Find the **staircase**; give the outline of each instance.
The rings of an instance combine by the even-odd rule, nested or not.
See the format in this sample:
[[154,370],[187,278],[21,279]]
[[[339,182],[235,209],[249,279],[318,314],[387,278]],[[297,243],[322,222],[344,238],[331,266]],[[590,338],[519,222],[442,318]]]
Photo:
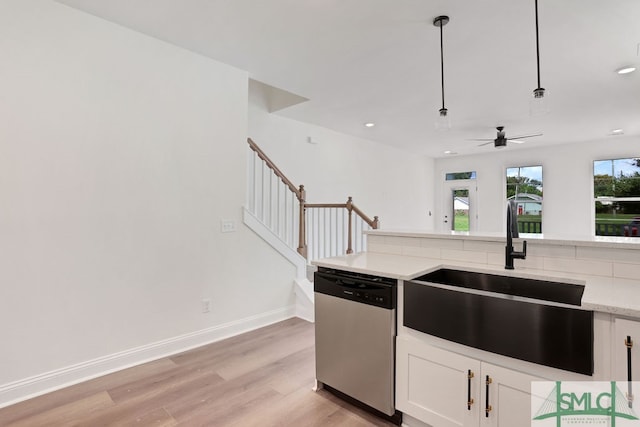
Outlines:
[[350,196],[345,203],[331,203],[315,204],[307,203],[307,194],[303,185],[295,186],[266,155],[255,142],[248,138],[247,162],[248,168],[248,182],[247,201],[244,211],[244,223],[268,243],[296,267],[295,289],[296,299],[296,315],[313,322],[313,293],[312,274],[315,268],[309,263],[316,259],[359,252],[366,250],[366,230],[379,228],[378,217],[369,218],[354,204]]

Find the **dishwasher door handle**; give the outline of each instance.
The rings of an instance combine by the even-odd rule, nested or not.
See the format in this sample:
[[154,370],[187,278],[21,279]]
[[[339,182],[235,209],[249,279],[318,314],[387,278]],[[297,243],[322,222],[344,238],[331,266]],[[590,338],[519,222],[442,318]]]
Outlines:
[[368,290],[375,289],[379,289],[383,288],[382,286],[374,285],[370,285],[365,283],[359,282],[350,281],[346,281],[343,279],[338,279],[335,283],[336,285],[341,286],[345,288],[352,289]]

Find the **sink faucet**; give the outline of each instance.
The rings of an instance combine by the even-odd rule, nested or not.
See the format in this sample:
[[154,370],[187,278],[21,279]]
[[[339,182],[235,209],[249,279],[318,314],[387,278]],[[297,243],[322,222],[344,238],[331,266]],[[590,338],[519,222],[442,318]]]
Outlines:
[[506,223],[507,227],[506,235],[505,262],[505,269],[514,269],[513,259],[526,259],[526,248],[527,242],[523,240],[523,248],[522,252],[515,251],[513,245],[513,238],[518,238],[519,236],[517,222],[517,202],[514,200],[510,200],[507,206],[507,219]]

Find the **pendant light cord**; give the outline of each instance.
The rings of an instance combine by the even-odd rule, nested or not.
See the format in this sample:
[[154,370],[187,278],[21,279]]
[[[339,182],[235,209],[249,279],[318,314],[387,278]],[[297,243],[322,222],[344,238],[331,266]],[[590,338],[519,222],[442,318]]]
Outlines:
[[440,36],[441,58],[441,83],[442,103],[442,107],[443,111],[445,109],[444,92],[444,74],[443,47],[443,24],[441,20],[439,24],[440,30]]
[[537,88],[541,88],[540,81],[540,61],[539,44],[539,40],[538,17],[538,0],[535,0],[535,14],[536,36],[536,48],[537,70]]

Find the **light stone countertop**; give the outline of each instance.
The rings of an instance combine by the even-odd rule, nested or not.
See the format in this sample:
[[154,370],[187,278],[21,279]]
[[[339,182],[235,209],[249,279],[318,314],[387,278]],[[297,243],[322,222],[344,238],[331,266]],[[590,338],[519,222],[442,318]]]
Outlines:
[[554,272],[517,267],[513,270],[505,270],[502,266],[483,265],[445,260],[409,256],[367,252],[322,259],[312,262],[313,265],[341,270],[375,275],[403,280],[410,280],[439,268],[451,268],[479,272],[517,277],[523,277],[551,281],[560,281],[586,285],[582,300],[582,309],[604,312],[631,317],[640,318],[640,278],[636,280],[599,276],[582,275],[571,273]]

